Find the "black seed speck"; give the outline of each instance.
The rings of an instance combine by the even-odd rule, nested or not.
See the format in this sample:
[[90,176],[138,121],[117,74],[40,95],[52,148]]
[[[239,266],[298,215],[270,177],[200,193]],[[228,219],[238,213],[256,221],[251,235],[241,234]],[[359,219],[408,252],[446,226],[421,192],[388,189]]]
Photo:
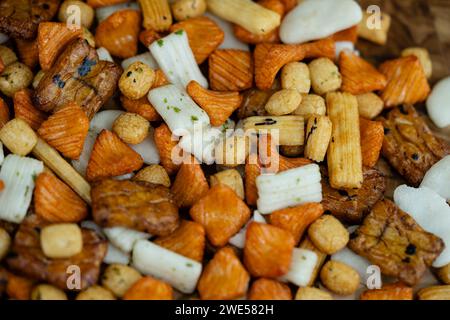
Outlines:
[[384,133],[385,135],[390,133],[390,129],[388,128],[384,128]]
[[419,155],[416,153],[415,152],[412,156],[412,159],[416,161],[419,160]]
[[406,254],[410,255],[414,255],[416,251],[416,246],[414,244],[410,244],[406,247],[405,252]]

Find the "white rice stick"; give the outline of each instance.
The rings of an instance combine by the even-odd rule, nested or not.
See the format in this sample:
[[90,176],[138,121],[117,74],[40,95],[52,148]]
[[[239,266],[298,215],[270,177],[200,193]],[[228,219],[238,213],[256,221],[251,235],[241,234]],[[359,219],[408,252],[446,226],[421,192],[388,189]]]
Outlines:
[[35,185],[35,178],[44,170],[44,166],[42,162],[28,157],[21,157],[16,155],[10,154],[5,159],[0,172],[0,180],[4,182],[5,186],[4,190],[0,194],[0,219],[15,223],[21,223],[25,216],[29,207]]
[[99,58],[99,60],[104,61],[114,62],[113,58],[112,57],[107,49],[103,47],[101,47],[97,49],[97,53]]
[[193,293],[197,285],[197,283],[202,271],[202,264],[196,261],[183,256],[145,240],[140,240],[134,245],[132,256],[132,264],[137,270],[146,275],[150,275],[165,281],[181,292],[188,294]]
[[359,56],[360,55],[359,51],[355,50],[355,47],[353,42],[349,41],[339,41],[335,42],[335,54],[336,60],[338,60],[341,52],[347,50]]
[[291,264],[289,272],[280,278],[281,282],[282,281],[290,282],[298,286],[302,287],[306,287],[310,283],[312,275],[313,275],[318,258],[317,254],[313,251],[305,249],[298,248],[294,248],[293,251]]
[[450,208],[445,199],[435,192],[427,187],[414,188],[404,185],[400,185],[394,192],[394,200],[400,209],[410,214],[419,225],[425,230],[441,238],[445,244],[445,248],[439,256],[434,261],[432,265],[433,267],[438,268],[442,267],[449,263],[450,263]]
[[107,253],[105,257],[104,258],[103,262],[107,264],[119,264],[128,265],[130,262],[130,254],[122,251],[110,243],[108,243]]
[[[190,153],[197,158],[200,162],[203,162],[209,165],[213,164],[215,160],[215,148],[222,140],[232,135],[234,126],[234,121],[230,120],[227,120],[226,125],[218,127],[208,127],[204,128],[200,126],[195,126],[193,131],[183,136],[179,143],[179,147],[186,152]],[[225,127],[229,130],[224,130]]]
[[266,223],[266,221],[264,217],[257,211],[259,210],[255,210],[253,216],[241,230],[231,238],[230,237],[229,243],[237,247],[238,248],[243,249],[245,245],[245,240],[247,229],[250,223],[253,222]]
[[448,155],[442,159],[438,162],[433,165],[427,172],[424,177],[421,183],[420,187],[427,187],[431,189],[448,201],[450,200],[450,155]]
[[224,40],[219,47],[219,49],[233,49],[240,50],[249,51],[249,45],[239,40],[235,35],[233,29],[233,24],[209,12],[206,12],[204,15],[212,20],[221,28],[224,33]]
[[126,253],[130,253],[132,250],[135,243],[140,240],[146,240],[152,237],[147,233],[137,231],[132,229],[121,227],[113,227],[111,228],[104,228],[103,231],[110,242],[116,247],[120,250]]
[[0,33],[0,44],[2,44],[8,41],[9,39],[9,38],[6,34],[2,33]]
[[4,154],[3,145],[0,141],[0,165],[2,165],[4,160]]
[[129,145],[132,149],[141,155],[144,161],[144,163],[148,165],[153,164],[159,164],[160,160],[160,158],[158,150],[155,143],[154,136],[154,130],[152,126],[146,139],[139,144],[135,145]]
[[157,69],[159,68],[158,64],[152,55],[151,52],[146,52],[141,54],[140,54],[122,61],[121,65],[124,70],[128,68],[129,66],[135,62],[141,62],[153,69]]
[[194,56],[189,44],[187,34],[182,30],[180,30],[154,42],[149,47],[150,51],[157,62],[160,68],[164,72],[170,83],[178,86],[184,90],[190,81],[195,80],[204,88],[208,88],[208,81],[201,72],[197,64]]
[[123,3],[115,5],[102,7],[96,9],[96,16],[99,23],[106,19],[111,15],[116,12],[129,9],[140,11],[140,7],[138,3],[136,2],[130,2],[128,3]]
[[190,98],[188,94],[180,90],[180,88],[171,84],[169,85],[163,86],[150,90],[147,98],[166,123],[174,135],[178,136],[182,136],[194,130],[196,126],[203,127],[210,125],[210,119],[206,112],[202,109]]
[[257,201],[258,211],[262,214],[268,214],[274,211],[288,207],[297,205],[308,202],[322,202],[322,197],[321,178],[319,166],[315,164],[312,164],[292,169],[275,174],[264,174],[257,177],[256,182],[259,197]]

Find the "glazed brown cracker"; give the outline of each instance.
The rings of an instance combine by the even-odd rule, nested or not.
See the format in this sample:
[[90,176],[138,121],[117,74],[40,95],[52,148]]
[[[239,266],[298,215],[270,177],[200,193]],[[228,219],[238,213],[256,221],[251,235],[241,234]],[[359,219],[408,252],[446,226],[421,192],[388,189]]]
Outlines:
[[131,228],[136,230],[149,232],[150,234],[163,236],[171,233],[177,228],[179,223],[178,210],[173,201],[169,189],[165,187],[157,185],[153,185],[141,182],[107,180],[103,180],[94,186],[92,190],[92,211],[93,217],[97,224],[103,227],[124,227]]
[[101,239],[94,231],[82,229],[83,243],[83,249],[81,253],[66,259],[52,259],[45,256],[40,245],[40,230],[48,224],[34,214],[25,219],[22,223],[14,239],[13,248],[15,255],[7,259],[7,263],[11,269],[33,279],[52,284],[62,289],[67,289],[68,266],[75,265],[80,268],[81,282],[81,288],[86,288],[97,283],[100,271],[100,267],[107,250],[107,245],[106,241]]
[[382,150],[383,156],[387,158],[389,162],[411,185],[415,186],[419,185],[428,169],[447,154],[448,154],[447,147],[435,137],[425,122],[419,115],[413,106],[406,105],[391,111],[383,122],[385,132]]
[[388,200],[380,200],[365,219],[363,223],[351,236],[349,247],[359,255],[367,258],[371,263],[379,266],[384,275],[396,277],[401,281],[409,285],[413,286],[419,281],[426,270],[444,249],[444,244],[442,240],[436,236],[423,230],[414,220],[411,216],[401,210],[392,202]]
[[2,0],[0,3],[0,32],[3,32],[16,38],[25,39],[32,39],[36,34],[39,23],[42,22],[51,20],[57,12],[60,1],[58,0],[36,0],[32,1],[28,0]]
[[378,169],[363,167],[363,183],[361,188],[356,190],[337,190],[330,187],[328,180],[328,174],[324,166],[322,168],[322,188],[323,198],[322,202],[324,209],[330,211],[333,215],[342,220],[351,223],[359,223],[370,210],[375,203],[382,197],[386,187],[386,180],[382,173]]
[[59,109],[69,102],[75,102],[82,107],[90,119],[92,118],[99,109],[113,94],[122,71],[116,64],[106,61],[99,61],[96,51],[84,40],[78,39],[71,43],[63,52],[56,61],[51,69],[47,72],[40,82],[33,97],[33,101],[35,106],[44,111],[51,111]]

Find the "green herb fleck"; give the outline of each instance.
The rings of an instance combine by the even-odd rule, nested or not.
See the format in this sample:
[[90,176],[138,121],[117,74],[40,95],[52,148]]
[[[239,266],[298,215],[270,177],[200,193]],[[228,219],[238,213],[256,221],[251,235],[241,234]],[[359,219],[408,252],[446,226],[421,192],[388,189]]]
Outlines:
[[164,40],[161,39],[157,41],[157,43],[161,48],[164,44]]
[[183,35],[183,30],[181,29],[182,30],[178,30],[174,33],[177,35]]
[[193,267],[193,264],[191,263],[187,263],[186,266],[189,267]]
[[177,107],[173,107],[174,112],[178,113],[182,110],[181,109]]
[[191,121],[194,122],[198,121],[198,117],[194,116],[191,116]]
[[164,98],[163,102],[166,103],[168,103],[168,99],[166,98]]

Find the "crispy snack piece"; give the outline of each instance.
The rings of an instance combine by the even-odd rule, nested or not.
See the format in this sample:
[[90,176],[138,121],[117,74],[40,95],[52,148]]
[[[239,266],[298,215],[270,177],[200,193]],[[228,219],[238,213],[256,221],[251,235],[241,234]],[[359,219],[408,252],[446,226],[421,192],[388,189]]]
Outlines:
[[365,257],[374,264],[379,266],[384,275],[396,277],[401,281],[410,286],[415,285],[420,279],[426,270],[439,255],[445,247],[444,242],[436,236],[423,230],[409,215],[398,208],[394,203],[389,200],[380,200],[364,220],[362,225],[354,232],[348,245],[351,249],[361,256]]
[[161,119],[161,118],[155,109],[148,100],[147,96],[145,96],[140,99],[136,100],[132,100],[121,94],[120,100],[124,109],[129,112],[138,114],[144,118],[149,121],[157,121]]
[[143,164],[143,160],[141,156],[126,144],[113,132],[106,130],[102,130],[96,140],[87,166],[86,177],[88,181],[94,181],[106,178],[123,175],[140,169]]
[[57,12],[60,2],[59,0],[2,0],[0,3],[0,32],[6,33],[14,38],[27,39],[32,39],[35,37],[39,24],[42,22],[51,20]]
[[9,108],[5,101],[0,97],[0,128],[2,128],[10,119],[10,115]]
[[152,185],[144,182],[120,181],[109,179],[100,182],[94,185],[91,192],[92,200],[92,214],[96,223],[103,227],[125,227],[141,231],[147,232],[153,235],[165,236],[175,231],[179,224],[178,209],[174,203],[172,196],[168,188],[158,185]]
[[128,0],[87,0],[87,4],[93,8],[97,8],[106,6],[110,6],[122,3],[128,2]]
[[225,50],[217,50],[209,56],[209,77],[211,89],[219,91],[239,91],[251,88],[253,83],[253,60],[249,51],[230,49]]
[[7,278],[5,279],[6,283],[6,292],[9,298],[9,299],[20,300],[30,300],[32,291],[35,281],[22,277],[16,275],[10,272],[5,271]]
[[244,250],[244,263],[252,276],[259,277],[264,277],[275,278],[286,274],[289,270],[291,264],[292,254],[295,243],[294,238],[291,233],[278,227],[267,224],[252,222],[248,227],[246,234],[246,238]]
[[360,124],[361,144],[362,160],[363,166],[371,167],[375,166],[379,158],[384,138],[384,131],[383,124],[379,121],[371,121],[364,118],[360,116]]
[[171,286],[165,282],[161,281],[149,276],[145,276],[147,277],[143,277],[133,284],[125,293],[123,297],[124,300],[173,300],[173,291]]
[[88,212],[86,203],[71,189],[64,183],[51,173],[43,172],[37,178],[35,184],[36,184],[34,192],[34,205],[36,214],[46,221],[56,223],[74,223],[79,222],[86,218]]
[[[238,25],[234,25],[233,31],[236,37],[243,42],[251,44],[266,43],[276,43],[280,42],[279,35],[279,27],[266,34],[259,35],[252,33],[244,28]],[[261,0],[256,3],[268,9],[277,13],[283,18],[285,11],[285,6],[281,0]]]
[[98,25],[95,34],[95,42],[98,47],[104,47],[114,56],[125,59],[136,55],[138,48],[138,38],[140,29],[141,17],[140,13],[135,10],[121,10],[112,14]]
[[35,108],[32,102],[32,91],[28,89],[22,89],[15,93],[13,98],[14,108],[14,113],[16,118],[20,118],[27,122],[30,127],[34,130],[38,130],[43,122],[47,119],[47,114]]
[[303,234],[309,225],[319,218],[324,212],[322,204],[318,203],[307,203],[295,207],[287,208],[275,211],[270,215],[270,223],[273,225],[283,229],[290,232],[293,236],[296,244],[299,242]]
[[276,280],[264,278],[261,278],[255,281],[254,281],[251,287],[247,296],[248,300],[292,300],[292,294],[291,290],[288,285],[285,284]]
[[262,90],[267,90],[271,88],[277,74],[282,67],[288,63],[302,60],[306,58],[312,58],[327,57],[334,60],[335,54],[335,46],[334,41],[329,38],[314,42],[303,44],[294,45],[262,43],[257,45],[254,52],[255,70],[255,81],[258,88]]
[[409,287],[399,282],[391,284],[388,284],[379,289],[367,290],[362,293],[359,300],[413,300],[413,288]]
[[189,213],[193,220],[203,225],[205,229],[207,238],[215,246],[224,246],[234,234],[236,234],[245,224],[249,219],[251,214],[250,210],[244,202],[236,194],[231,188],[223,184],[219,184],[214,186],[198,201],[192,206]]
[[178,142],[172,139],[172,134],[168,126],[164,123],[159,126],[159,127],[155,129],[154,135],[155,143],[159,153],[160,157],[161,164],[167,172],[169,176],[173,175],[177,172],[181,165],[182,164],[175,164],[172,160],[172,152],[180,151],[180,148],[178,146]]
[[201,224],[191,221],[183,220],[178,228],[172,233],[166,236],[155,239],[154,243],[158,245],[201,263],[202,261],[205,248],[205,229]]
[[170,32],[175,32],[183,29],[187,34],[189,42],[197,63],[200,64],[204,62],[218,47],[224,41],[224,33],[216,23],[207,17],[198,17],[185,20],[172,25],[170,28]]
[[20,57],[20,61],[27,65],[30,69],[34,69],[34,67],[38,64],[39,60],[39,52],[38,43],[37,39],[31,40],[15,39],[15,41],[19,57]]
[[358,39],[358,31],[357,33],[358,26],[356,25],[354,26],[343,30],[336,33],[331,36],[334,42],[342,41],[347,41],[351,42],[356,43]]
[[237,108],[241,105],[243,98],[238,92],[217,92],[203,88],[202,86],[195,81],[191,81],[187,87],[187,92],[200,107],[206,111],[211,121],[211,126],[219,126],[225,123],[226,121]]
[[203,271],[198,283],[198,289],[201,299],[206,300],[228,300],[243,297],[247,291],[248,285],[250,278],[249,274],[242,264],[234,251],[231,247],[225,247],[216,252],[212,260],[210,260]]
[[37,42],[38,42],[39,58],[41,69],[45,71],[49,70],[59,55],[64,49],[66,45],[73,41],[74,39],[82,37],[82,28],[72,27],[68,27],[66,23],[60,22],[44,22],[39,24]]
[[73,159],[78,159],[83,149],[84,142],[89,130],[89,120],[83,110],[76,103],[71,103],[63,108],[58,110],[45,121],[43,122],[38,130],[38,134],[50,145],[62,153],[66,157]]
[[118,80],[122,72],[121,68],[114,63],[106,61],[99,61],[98,56],[95,49],[90,46],[86,41],[79,39],[71,43],[63,52],[59,57],[50,70],[46,72],[39,84],[34,94],[33,99],[34,105],[38,108],[44,111],[52,111],[61,108],[70,102],[74,102],[83,108],[90,120],[104,103],[110,99],[116,88]]
[[387,83],[386,77],[367,61],[352,52],[344,50],[340,53],[339,60],[339,67],[342,78],[342,83],[341,90],[356,95],[384,89]]
[[146,47],[150,46],[153,42],[160,39],[161,37],[161,35],[157,32],[154,30],[150,30],[152,29],[148,30],[144,30],[139,33],[139,41]]
[[252,88],[243,92],[243,101],[242,106],[238,108],[237,115],[238,119],[244,119],[248,117],[255,116],[264,116],[268,115],[268,114],[265,108],[266,104],[270,98],[277,90],[268,90],[264,91],[256,88]]
[[415,104],[424,101],[428,96],[431,90],[422,66],[419,60],[416,56],[407,56],[400,58],[384,62],[379,68],[380,72],[386,76],[387,80],[387,85],[381,92],[380,98],[381,97],[385,104],[385,108],[392,108],[392,107],[404,104]]
[[448,153],[448,149],[444,142],[435,137],[425,122],[412,105],[405,105],[391,111],[387,116],[387,118],[382,120],[384,128],[384,138],[382,150],[383,156],[387,158],[389,162],[411,185],[415,186],[419,185],[428,169]]
[[48,224],[35,215],[31,215],[22,222],[15,236],[12,249],[15,255],[7,259],[7,263],[12,270],[33,279],[52,284],[64,290],[67,290],[67,280],[70,275],[67,271],[69,266],[75,265],[80,268],[81,284],[81,290],[97,283],[100,271],[100,266],[107,251],[107,245],[106,241],[100,238],[93,230],[82,229],[83,244],[83,249],[81,253],[66,259],[51,259],[45,256],[40,247],[40,230]]
[[208,191],[209,187],[203,171],[199,163],[192,157],[187,163],[182,163],[171,189],[172,194],[173,193],[175,202],[180,208],[187,207],[191,207],[195,203]]
[[321,166],[322,181],[321,179],[323,199],[322,202],[325,210],[330,212],[339,219],[349,223],[360,223],[366,214],[368,214],[373,206],[383,195],[386,188],[386,180],[383,174],[375,168],[363,167],[363,179],[362,188],[355,190],[338,190],[331,187],[328,180],[328,173],[325,167]]

